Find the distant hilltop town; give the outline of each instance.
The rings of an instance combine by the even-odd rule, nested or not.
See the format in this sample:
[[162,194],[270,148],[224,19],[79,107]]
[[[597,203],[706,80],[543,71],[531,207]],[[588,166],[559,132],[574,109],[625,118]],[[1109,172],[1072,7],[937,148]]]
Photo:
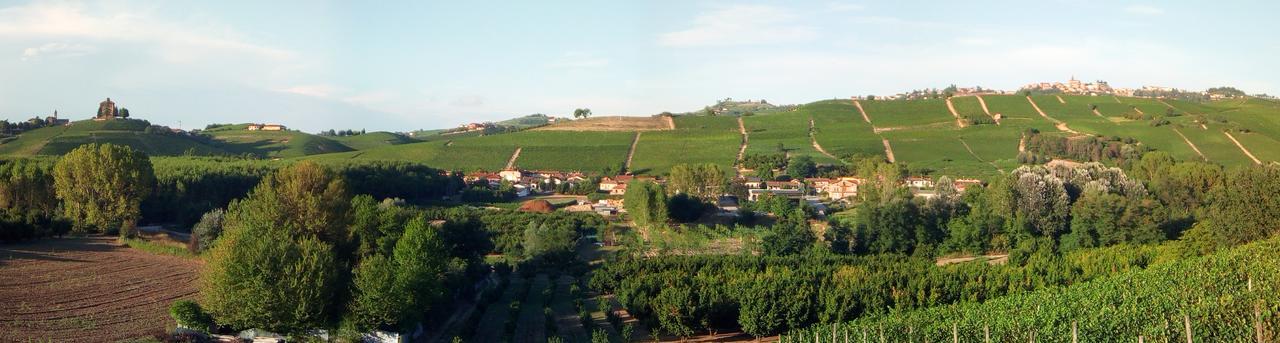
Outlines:
[[[1065,82],[1036,82],[1027,84],[1015,91],[990,89],[979,86],[971,87],[959,87],[955,85],[940,89],[936,88],[919,89],[897,94],[877,96],[873,95],[855,96],[854,99],[869,100],[908,100],[941,99],[954,96],[1016,94],[1057,94],[1090,95],[1094,96],[1109,95],[1136,97],[1178,99],[1194,101],[1206,101],[1239,98],[1250,96],[1234,87],[1217,87],[1202,91],[1194,91],[1168,87],[1150,85],[1139,88],[1114,88],[1106,81],[1100,80],[1085,82],[1073,76]],[[1262,98],[1275,98],[1265,94],[1257,94],[1251,96]]]

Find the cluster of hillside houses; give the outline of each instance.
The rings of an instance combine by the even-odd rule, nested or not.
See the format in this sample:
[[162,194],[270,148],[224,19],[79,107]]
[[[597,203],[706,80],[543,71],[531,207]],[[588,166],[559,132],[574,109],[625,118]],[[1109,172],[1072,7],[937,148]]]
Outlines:
[[[806,201],[813,205],[832,202],[847,201],[857,196],[860,189],[868,181],[862,178],[854,177],[796,179],[789,181],[774,181],[764,180],[758,177],[738,177],[735,181],[746,189],[747,200],[755,202],[766,195],[779,196],[800,201]],[[516,191],[518,197],[525,197],[536,194],[550,194],[563,183],[578,184],[588,181],[588,177],[581,172],[536,171],[510,169],[497,172],[477,172],[469,173],[464,176],[464,181],[473,184],[483,182],[492,188],[500,187],[505,183],[510,184]],[[601,178],[598,184],[598,192],[614,196],[626,195],[628,183],[635,180],[646,180],[662,184],[666,181],[652,176],[629,175],[620,175]],[[902,184],[910,189],[916,196],[928,198],[934,196],[935,182],[931,177],[908,177],[901,180]],[[970,187],[982,185],[982,181],[975,179],[955,179],[952,184],[959,193]],[[736,210],[738,199],[734,196],[724,196],[720,200],[718,204],[724,210]],[[616,206],[616,203],[608,202],[607,206]]]

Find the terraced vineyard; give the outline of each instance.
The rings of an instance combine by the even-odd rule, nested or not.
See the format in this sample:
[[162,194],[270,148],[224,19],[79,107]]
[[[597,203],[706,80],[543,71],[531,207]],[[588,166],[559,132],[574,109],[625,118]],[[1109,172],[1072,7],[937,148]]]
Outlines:
[[[637,173],[659,175],[665,173],[673,166],[683,163],[714,163],[723,166],[725,170],[732,170],[741,140],[735,117],[692,117],[684,116],[675,118],[676,130],[667,131],[645,132],[638,143],[633,161],[632,171]],[[751,144],[757,144],[754,133],[751,137]]]
[[[1000,125],[984,124],[960,128],[943,100],[884,101],[862,100],[866,120],[850,100],[824,100],[784,110],[740,118],[749,137],[745,153],[777,153],[780,147],[790,155],[806,155],[823,164],[843,163],[836,159],[854,154],[886,156],[882,137],[894,148],[896,161],[935,173],[961,177],[985,177],[1017,166],[1018,142],[1027,128],[1054,135],[1132,138],[1143,146],[1164,151],[1181,160],[1206,160],[1230,166],[1254,163],[1241,146],[1263,162],[1280,161],[1280,102],[1256,99],[1198,103],[1174,100],[1106,96],[1040,95],[1030,97],[1052,120],[1040,115],[1023,95],[956,96],[950,100],[960,117],[988,119],[1000,115]],[[243,125],[228,125],[206,131],[210,138],[147,132],[145,122],[135,120],[83,121],[70,125],[33,130],[0,145],[0,156],[59,155],[79,145],[92,142],[110,142],[128,145],[152,155],[254,155],[271,158],[334,160],[387,160],[420,162],[448,170],[498,170],[504,168],[518,148],[522,151],[514,163],[515,168],[594,172],[622,170],[638,129],[645,131],[636,143],[629,170],[641,174],[661,175],[680,163],[716,163],[732,171],[743,139],[734,116],[677,116],[669,123],[662,117],[631,119],[599,118],[576,126],[569,123],[510,133],[421,134],[418,138],[383,132],[344,137],[325,137],[294,131],[246,131]],[[1053,119],[1061,122],[1070,132],[1060,131]],[[1223,132],[1228,130],[1239,145]]]

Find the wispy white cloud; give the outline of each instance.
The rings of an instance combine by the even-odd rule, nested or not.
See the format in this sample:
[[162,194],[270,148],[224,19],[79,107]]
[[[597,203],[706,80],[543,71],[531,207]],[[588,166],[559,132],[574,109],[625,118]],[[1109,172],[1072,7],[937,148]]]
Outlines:
[[547,65],[553,68],[576,69],[584,69],[604,67],[610,63],[609,59],[591,53],[579,52],[567,52]]
[[1164,9],[1148,5],[1132,5],[1125,8],[1125,11],[1132,14],[1147,15],[1159,15],[1165,13]]
[[796,14],[785,8],[763,5],[735,5],[716,9],[698,16],[694,20],[693,26],[688,29],[661,34],[659,38],[659,44],[667,46],[725,46],[785,43],[813,40],[818,36],[817,29],[811,26],[800,23]]
[[[49,37],[67,41],[96,41],[141,43],[155,50],[156,54],[173,62],[182,62],[225,57],[220,54],[237,54],[274,60],[285,60],[295,56],[293,52],[283,49],[247,42],[221,30],[206,30],[188,25],[160,20],[145,12],[117,11],[101,12],[88,10],[84,5],[71,3],[38,1],[25,5],[0,9],[0,37],[26,38]],[[77,44],[63,43],[73,47]]]
[[76,57],[91,54],[98,50],[94,47],[86,44],[57,42],[53,43],[47,43],[37,47],[24,48],[21,59],[24,61],[38,60],[42,58],[51,57]]

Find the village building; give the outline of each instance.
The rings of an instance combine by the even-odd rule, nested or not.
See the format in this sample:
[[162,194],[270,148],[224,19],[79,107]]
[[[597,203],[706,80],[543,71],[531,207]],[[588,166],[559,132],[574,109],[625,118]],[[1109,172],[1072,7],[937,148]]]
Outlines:
[[116,118],[119,114],[115,103],[110,98],[106,98],[106,100],[100,102],[98,111],[96,115],[93,119],[99,121],[104,120],[108,120]]
[[933,188],[935,184],[932,178],[928,177],[924,177],[912,176],[913,177],[908,177],[903,181],[908,187],[920,189],[925,188]]
[[768,190],[800,190],[804,189],[804,184],[799,181],[795,180],[789,181],[764,181],[764,188]]
[[522,171],[515,169],[506,169],[499,172],[498,175],[504,180],[511,182],[518,182],[521,178],[524,175]]
[[767,194],[775,196],[780,196],[792,199],[800,199],[804,197],[804,192],[799,189],[748,189],[748,200],[753,201],[759,201],[759,199]]
[[863,178],[843,177],[835,181],[828,183],[823,188],[818,188],[827,199],[834,200],[844,200],[857,197],[859,188],[865,181]]
[[60,119],[56,110],[55,110],[51,116],[46,117],[44,121],[45,121],[46,125],[51,126],[68,125],[71,121],[68,119]]

